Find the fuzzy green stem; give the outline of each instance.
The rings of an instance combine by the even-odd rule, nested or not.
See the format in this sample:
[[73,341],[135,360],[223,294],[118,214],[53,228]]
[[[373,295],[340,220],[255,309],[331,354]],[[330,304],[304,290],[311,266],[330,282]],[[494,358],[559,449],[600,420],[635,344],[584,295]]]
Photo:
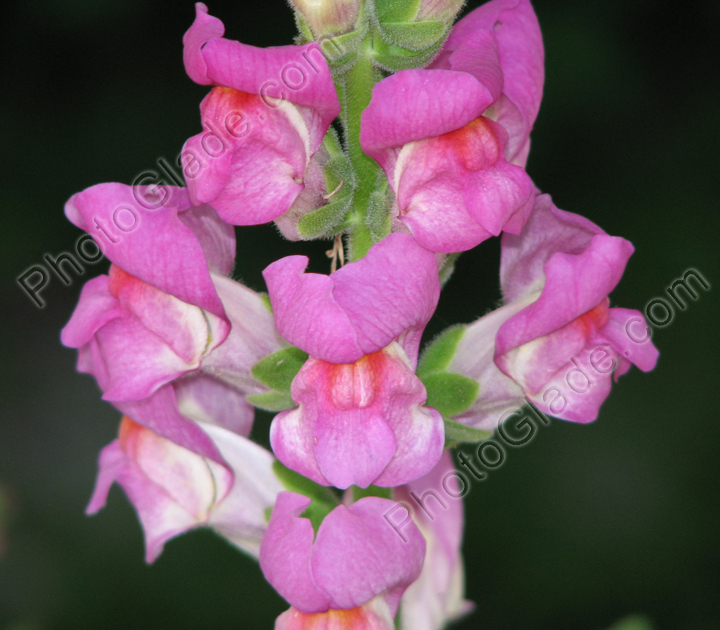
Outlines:
[[352,210],[349,216],[351,226],[349,238],[349,261],[361,259],[367,252],[374,241],[367,223],[367,218],[370,196],[374,189],[380,169],[379,165],[362,151],[360,144],[360,126],[362,113],[371,101],[373,87],[382,76],[372,62],[373,55],[372,42],[372,28],[362,45],[356,64],[338,81],[342,107],[342,118],[345,131],[346,149],[357,178],[357,185]]

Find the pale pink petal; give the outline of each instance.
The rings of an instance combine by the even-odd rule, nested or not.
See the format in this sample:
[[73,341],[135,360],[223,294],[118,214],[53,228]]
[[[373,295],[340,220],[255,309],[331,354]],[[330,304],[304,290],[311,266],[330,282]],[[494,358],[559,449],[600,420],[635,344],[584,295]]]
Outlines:
[[254,407],[247,402],[244,395],[238,390],[215,378],[201,372],[188,375],[177,380],[173,384],[177,399],[178,409],[182,415],[195,421],[219,426],[246,437],[250,434],[254,417]]

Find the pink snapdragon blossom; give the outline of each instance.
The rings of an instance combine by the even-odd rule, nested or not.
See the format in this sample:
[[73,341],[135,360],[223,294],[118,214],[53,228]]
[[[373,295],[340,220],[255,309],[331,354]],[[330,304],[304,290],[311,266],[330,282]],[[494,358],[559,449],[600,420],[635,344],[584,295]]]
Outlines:
[[[609,393],[612,384],[634,364],[644,371],[653,370],[659,353],[651,342],[645,320],[640,311],[609,307],[608,295],[620,280],[634,247],[626,239],[610,236],[586,218],[556,208],[548,195],[537,195],[533,213],[520,236],[503,235],[500,280],[506,305],[469,326],[448,369],[477,379],[481,384],[481,395],[473,406],[456,420],[484,428],[492,428],[505,418],[513,407],[518,408],[526,397],[545,413],[567,420],[584,423],[595,420],[601,405]],[[496,371],[490,360],[491,356],[500,372]]]
[[186,449],[142,426],[125,416],[122,420],[118,438],[102,450],[99,460],[99,471],[95,491],[86,512],[93,515],[104,506],[110,486],[116,481],[121,485],[137,512],[145,532],[147,563],[153,562],[161,553],[166,541],[190,529],[202,526],[209,526],[247,553],[257,557],[262,537],[266,527],[265,510],[272,506],[282,487],[272,471],[272,455],[246,438],[214,425],[202,425],[202,429],[217,446],[227,464],[223,465]]
[[[400,629],[405,630],[442,630],[449,623],[471,612],[475,605],[464,599],[464,571],[461,550],[464,519],[462,498],[468,490],[467,483],[456,473],[451,454],[447,450],[436,466],[425,476],[394,490],[393,498],[411,508],[413,520],[426,540],[426,552],[423,568],[418,579],[411,584],[405,592],[400,603]],[[406,526],[401,527],[402,536],[406,536]],[[393,523],[395,519],[390,517],[389,523]]]
[[[144,400],[166,383],[202,367],[236,385],[258,360],[280,348],[283,343],[276,333],[272,318],[259,295],[226,277],[234,263],[235,238],[232,226],[222,221],[210,206],[192,207],[185,189],[170,187],[163,189],[167,197],[158,209],[148,210],[139,203],[132,188],[121,184],[100,184],[73,196],[66,206],[66,213],[72,222],[89,232],[112,263],[109,273],[90,280],[83,289],[76,309],[61,335],[63,344],[80,350],[78,370],[95,374],[108,401]],[[129,217],[135,217],[135,228],[127,229]]]
[[215,86],[200,105],[204,131],[186,141],[180,160],[193,204],[211,203],[223,219],[235,225],[256,225],[275,220],[289,210],[309,182],[313,189],[323,184],[318,164],[313,160],[332,121],[340,113],[340,106],[328,65],[318,45],[311,43],[301,46],[285,46],[262,49],[222,38],[224,27],[221,21],[209,15],[205,4],[196,3],[196,20],[183,38],[185,67],[190,78],[198,84]]
[[340,505],[326,516],[315,533],[310,520],[301,516],[311,501],[308,497],[284,491],[278,495],[260,550],[260,566],[267,580],[294,608],[303,613],[322,613],[331,610],[351,610],[362,606],[381,595],[394,615],[404,590],[420,575],[425,551],[425,540],[416,526],[405,528],[405,543],[401,540],[382,516],[398,504],[389,500],[376,497],[366,497],[348,506]]
[[292,383],[291,394],[299,408],[279,413],[272,422],[270,438],[275,454],[285,465],[319,483],[339,487],[378,485],[396,486],[425,474],[439,460],[444,444],[444,424],[438,411],[422,406],[427,397],[425,387],[414,373],[420,337],[438,302],[439,286],[436,257],[405,234],[392,234],[371,248],[366,257],[343,267],[329,276],[303,273],[308,261],[304,256],[289,256],[273,263],[264,272],[278,329],[283,337],[311,355]]
[[382,80],[374,88],[371,103],[363,113],[360,140],[364,151],[382,166],[396,195],[396,229],[409,230],[422,246],[437,252],[454,252],[467,250],[501,231],[520,233],[533,204],[533,185],[524,168],[529,148],[529,135],[541,102],[543,79],[543,47],[537,19],[528,1],[493,0],[457,22],[437,59],[425,69],[403,70]]

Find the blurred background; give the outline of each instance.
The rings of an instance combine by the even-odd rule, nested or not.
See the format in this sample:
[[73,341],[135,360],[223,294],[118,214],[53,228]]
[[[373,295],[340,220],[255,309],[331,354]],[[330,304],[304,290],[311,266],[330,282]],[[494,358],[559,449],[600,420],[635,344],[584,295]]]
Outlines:
[[[714,1],[614,0],[535,0],[546,46],[546,88],[527,169],[539,187],[552,194],[558,207],[586,215],[610,233],[630,239],[637,249],[612,300],[615,305],[641,309],[690,268],[696,268],[713,287],[674,312],[671,323],[652,332],[662,357],[654,373],[631,370],[614,389],[597,422],[586,427],[555,420],[531,444],[509,451],[506,463],[472,488],[467,500],[465,549],[468,597],[478,603],[476,613],[456,627],[492,630],[603,630],[628,613],[645,615],[658,630],[720,629],[720,423],[718,419],[719,176],[720,114],[719,48],[720,4]],[[72,249],[81,233],[62,216],[63,204],[70,195],[101,181],[129,182],[163,158],[173,162],[186,138],[200,131],[198,104],[208,89],[191,83],[183,71],[181,37],[194,19],[193,3],[164,0],[24,0],[4,3],[0,39],[0,170],[3,237],[1,254],[0,501],[0,630],[227,628],[268,629],[286,605],[265,582],[257,565],[205,530],[173,540],[153,567],[144,565],[141,529],[124,495],[114,488],[107,508],[92,519],[82,513],[93,488],[98,450],[115,437],[120,414],[102,401],[93,379],[74,373],[75,352],[61,347],[58,333],[71,314],[83,282],[107,269],[106,260],[91,266],[68,287],[54,277],[41,295],[47,305],[39,310],[15,281],[28,268]],[[461,257],[427,333],[428,339],[451,323],[472,321],[496,303],[499,244],[496,239]],[[289,44],[295,34],[291,12],[282,1],[214,0],[209,10],[225,22],[227,37],[260,46]],[[238,229],[238,274],[251,288],[262,289],[261,269],[281,255],[310,252],[315,270],[328,271],[327,243],[297,244],[282,241],[272,226]],[[254,434],[266,440],[270,416],[258,417]]]

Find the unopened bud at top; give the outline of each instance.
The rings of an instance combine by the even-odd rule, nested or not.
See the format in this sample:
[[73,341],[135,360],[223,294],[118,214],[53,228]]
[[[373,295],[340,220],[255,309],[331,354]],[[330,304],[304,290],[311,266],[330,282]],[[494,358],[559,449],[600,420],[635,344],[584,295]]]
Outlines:
[[336,35],[345,33],[354,29],[362,0],[289,0],[291,5],[297,10],[306,21],[316,38],[326,35]]

